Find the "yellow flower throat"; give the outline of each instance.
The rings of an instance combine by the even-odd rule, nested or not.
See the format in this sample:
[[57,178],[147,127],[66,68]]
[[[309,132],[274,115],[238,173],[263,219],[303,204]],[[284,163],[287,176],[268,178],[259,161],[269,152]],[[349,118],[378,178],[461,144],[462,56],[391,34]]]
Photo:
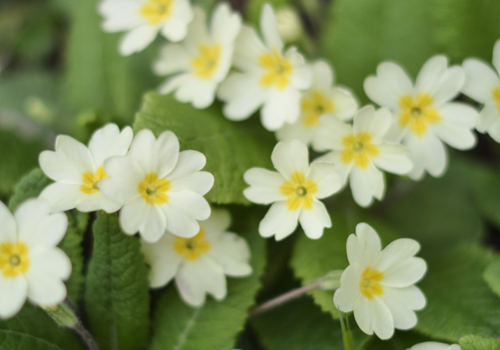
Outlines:
[[383,273],[377,270],[367,267],[363,272],[361,276],[359,287],[362,294],[367,298],[371,300],[374,295],[378,296],[383,294],[383,286],[379,283],[384,277]]
[[9,278],[15,277],[20,274],[25,274],[28,270],[30,266],[30,260],[28,256],[29,249],[25,243],[21,242],[16,244],[7,242],[0,244],[0,268],[4,277]]
[[399,125],[402,127],[410,127],[411,132],[417,136],[423,136],[427,131],[429,124],[435,124],[440,122],[441,118],[437,110],[432,107],[433,100],[431,96],[425,93],[421,93],[415,97],[407,95],[400,98],[399,103],[401,110],[399,117]]
[[341,153],[341,162],[348,164],[354,161],[355,165],[362,169],[367,168],[370,162],[370,158],[378,155],[379,151],[378,147],[372,143],[372,136],[368,133],[360,133],[357,135],[351,135],[345,136],[342,140],[342,144],[344,145],[344,149]]
[[140,8],[140,13],[143,17],[147,19],[149,25],[156,25],[170,17],[173,11],[174,0],[150,0]]
[[301,102],[301,108],[303,115],[302,120],[302,124],[307,127],[319,127],[319,117],[326,113],[333,113],[335,109],[333,102],[325,97],[321,92],[315,91],[308,96],[303,98]]
[[167,203],[169,199],[168,195],[166,194],[170,189],[170,182],[166,179],[158,179],[156,172],[151,172],[145,176],[144,180],[139,183],[138,187],[138,191],[146,203],[151,205],[155,204],[160,205]]
[[291,174],[291,181],[283,183],[280,187],[281,193],[288,197],[287,204],[287,208],[291,211],[297,210],[302,207],[306,209],[311,209],[314,201],[313,196],[318,190],[317,183],[311,180],[307,180],[305,176],[302,172],[296,171]]
[[198,259],[202,254],[210,250],[210,244],[205,238],[205,232],[201,227],[200,230],[196,236],[189,238],[175,237],[174,245],[173,245],[175,252],[179,254],[184,256],[188,260],[193,261]]
[[98,184],[102,180],[108,177],[108,176],[103,167],[101,165],[97,170],[95,174],[89,171],[85,172],[82,176],[82,180],[84,184],[80,186],[80,191],[86,194],[94,194],[100,191]]
[[283,57],[278,51],[275,50],[271,53],[262,54],[259,58],[259,64],[261,65],[265,72],[260,79],[260,85],[266,88],[273,87],[273,86],[280,90],[284,89],[288,86],[290,82],[290,78],[293,71],[293,67],[290,61]]
[[199,55],[192,60],[191,64],[194,70],[194,74],[202,79],[207,80],[211,78],[215,73],[219,66],[221,50],[221,44],[216,44],[211,46],[209,45],[199,45]]

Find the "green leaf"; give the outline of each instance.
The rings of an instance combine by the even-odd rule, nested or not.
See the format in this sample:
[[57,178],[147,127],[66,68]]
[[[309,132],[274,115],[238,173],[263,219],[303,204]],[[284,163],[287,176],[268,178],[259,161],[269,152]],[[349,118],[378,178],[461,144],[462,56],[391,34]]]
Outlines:
[[156,53],[155,47],[152,46],[145,51],[129,57],[121,57],[118,51],[118,43],[123,33],[112,34],[103,32],[100,25],[103,20],[97,11],[99,0],[77,1],[66,0],[70,5],[71,28],[67,41],[67,70],[65,80],[65,91],[68,104],[78,111],[95,111],[112,113],[119,122],[130,123],[135,112],[139,107],[140,97],[144,91],[155,87],[159,81],[151,72],[151,63]]
[[469,56],[479,57],[491,62],[493,47],[496,40],[500,38],[500,27],[498,24],[498,18],[500,15],[500,2],[493,0],[477,0],[473,1],[465,0],[441,0],[435,2],[433,10],[438,21],[439,27],[437,33],[437,41],[444,50],[443,51],[450,55],[455,61],[459,62]]
[[255,296],[261,284],[260,279],[263,273],[265,262],[265,242],[254,230],[243,236],[249,244],[252,253],[251,262],[253,272],[252,276],[241,278],[228,278],[228,288],[226,300],[219,302],[209,297],[201,308],[193,308],[185,304],[180,298],[176,289],[172,285],[163,292],[157,305],[154,317],[153,341],[150,350],[210,350],[233,349],[237,334],[243,329],[249,307],[253,305]]
[[500,350],[500,340],[492,338],[484,338],[477,336],[472,335],[468,335],[461,338],[459,342],[462,350]]
[[495,294],[500,297],[500,258],[497,258],[489,264],[485,270],[483,276],[484,279],[491,289]]
[[333,63],[339,82],[352,88],[364,103],[368,102],[363,90],[363,81],[369,74],[375,74],[377,65],[384,60],[392,60],[401,63],[414,77],[422,64],[431,56],[438,52],[434,39],[434,20],[432,14],[434,10],[431,0],[336,0],[333,4],[321,38],[322,54]]
[[99,345],[101,350],[132,350],[145,348],[149,338],[149,307],[150,297],[149,292],[148,271],[144,261],[144,257],[140,251],[140,241],[135,237],[125,235],[120,229],[116,215],[108,215],[100,211],[98,217],[93,226],[94,238],[94,251],[88,267],[85,292],[85,304],[91,331]]
[[84,259],[82,243],[89,219],[89,215],[87,213],[83,213],[76,211],[67,212],[69,223],[68,229],[65,236],[59,245],[59,247],[65,251],[71,261],[72,267],[72,273],[66,284],[69,298],[75,303],[79,303],[82,296],[84,283],[85,283],[84,270]]
[[487,265],[492,261],[492,254],[488,251],[473,244],[465,244],[456,247],[451,251],[446,251],[427,258],[428,266],[428,273],[419,285],[427,297],[427,307],[422,311],[418,312],[419,321],[416,329],[421,332],[434,338],[455,342],[465,335],[473,334],[484,337],[496,337],[500,328],[500,299],[488,287],[482,278],[482,274]]
[[270,156],[275,143],[274,136],[255,124],[253,120],[242,122],[232,122],[223,118],[219,104],[203,110],[196,110],[189,105],[177,102],[172,95],[162,96],[156,93],[149,93],[144,98],[142,111],[138,112],[133,131],[137,132],[143,128],[149,128],[157,135],[166,130],[172,130],[179,139],[182,150],[192,149],[202,152],[207,158],[207,164],[204,170],[211,172],[215,178],[214,188],[206,195],[209,201],[222,204],[233,203],[248,203],[243,194],[243,189],[247,187],[243,179],[244,172],[252,167],[271,167]]
[[43,189],[47,186],[53,182],[46,176],[40,168],[35,168],[30,172],[23,177],[21,179],[17,184],[14,189],[14,193],[10,199],[9,204],[9,208],[13,213],[20,204],[24,201],[29,198],[34,198],[39,196]]
[[[331,212],[332,228],[326,229],[322,237],[317,240],[312,240],[308,238],[301,232],[299,237],[295,245],[295,249],[290,262],[296,276],[301,279],[302,285],[307,285],[315,282],[318,278],[322,277],[333,270],[343,270],[349,265],[346,253],[346,244],[348,236],[355,231],[356,224],[364,221],[371,225],[377,231],[385,245],[397,237],[386,228],[375,220],[371,219],[362,220],[358,213],[356,222],[352,216],[344,214],[340,210]],[[333,292],[318,289],[311,292],[314,302],[325,312],[329,312],[334,318],[339,319],[338,311],[334,305],[333,300]]]
[[[269,350],[302,350],[306,349],[323,350],[337,350],[344,349],[341,326],[339,321],[333,319],[328,315],[321,312],[308,297],[304,297],[283,305],[257,316],[252,320],[251,324],[265,348]],[[356,324],[352,318],[349,321],[354,337],[356,348],[359,348],[370,338],[358,329]]]
[[422,183],[416,183],[403,179],[398,179],[400,186],[395,186],[397,193],[393,193],[392,199],[388,196],[382,206],[385,213],[385,219],[388,225],[396,229],[401,236],[413,238],[422,243],[422,255],[440,254],[444,250],[449,249],[458,244],[466,242],[474,243],[479,241],[484,231],[484,226],[473,203],[474,199],[471,189],[471,184],[466,175],[467,165],[454,159],[454,153],[450,157],[452,162],[444,177],[437,179],[427,176]]
[[0,196],[5,195],[10,195],[13,191],[18,180],[32,169],[37,166],[39,152],[43,149],[43,145],[37,140],[26,140],[19,137],[11,131],[0,131],[0,150],[9,150],[3,153],[0,159]]
[[74,350],[83,350],[84,348],[77,337],[71,330],[59,327],[42,309],[26,304],[18,315],[11,319],[6,321],[0,321],[0,350],[65,350],[69,349]]

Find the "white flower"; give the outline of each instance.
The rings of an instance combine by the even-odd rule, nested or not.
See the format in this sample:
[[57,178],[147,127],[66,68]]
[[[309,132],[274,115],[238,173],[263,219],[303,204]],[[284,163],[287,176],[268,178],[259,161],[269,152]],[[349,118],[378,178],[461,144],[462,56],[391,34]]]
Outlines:
[[420,343],[413,346],[408,350],[461,350],[461,349],[460,345],[456,344],[452,344],[452,345],[442,343],[434,342],[423,342],[425,343]]
[[45,199],[31,199],[22,203],[13,215],[4,204],[0,201],[0,318],[9,318],[16,314],[22,307],[27,299],[38,305],[46,307],[54,306],[64,301],[67,294],[66,288],[62,280],[67,280],[71,273],[71,262],[65,253],[57,246],[66,233],[68,223],[66,215],[62,213],[51,214],[50,205]]
[[359,110],[354,117],[353,126],[341,122],[337,117],[329,115],[323,115],[320,119],[321,128],[316,132],[313,143],[315,148],[320,151],[331,150],[328,154],[317,160],[331,162],[335,165],[335,169],[341,176],[344,184],[349,180],[352,193],[355,200],[361,206],[368,206],[373,202],[373,198],[382,199],[385,188],[383,173],[379,169],[398,174],[405,174],[411,169],[412,164],[407,155],[408,151],[403,146],[386,142],[386,135],[391,122],[392,116],[389,110],[382,108],[376,111],[374,107],[370,105]]
[[314,239],[320,238],[325,227],[331,227],[331,219],[323,203],[318,200],[331,196],[341,188],[341,177],[335,172],[333,164],[314,162],[310,166],[307,145],[297,140],[293,140],[289,143],[279,142],[275,147],[272,154],[272,161],[278,173],[261,168],[251,168],[245,172],[244,179],[251,186],[244,190],[244,194],[249,201],[261,204],[273,204],[259,225],[259,231],[262,237],[270,237],[275,235],[276,240],[281,240],[293,233],[299,221],[307,237]]
[[206,220],[210,214],[210,208],[208,202],[202,197],[212,188],[214,181],[213,175],[207,172],[199,171],[206,165],[206,157],[198,151],[187,151],[179,152],[179,142],[175,134],[169,131],[164,132],[156,139],[153,133],[147,129],[143,129],[135,136],[127,156],[119,156],[108,159],[104,164],[104,168],[109,177],[103,180],[100,186],[103,192],[109,197],[123,205],[119,218],[122,229],[126,234],[132,235],[139,232],[144,240],[151,242],[157,242],[167,229],[174,234],[183,237],[191,237],[197,234],[199,230],[199,223],[195,220]]
[[424,294],[414,284],[422,278],[427,268],[425,260],[413,256],[420,250],[420,245],[413,239],[400,239],[393,241],[382,252],[380,238],[372,227],[365,223],[359,223],[356,228],[356,234],[351,234],[347,241],[347,256],[350,264],[343,273],[341,279],[341,287],[335,292],[334,303],[337,308],[344,312],[354,311],[354,317],[361,330],[370,335],[374,333],[381,339],[387,339],[393,336],[394,328],[406,330],[414,327],[418,321],[414,310],[423,309],[426,303]]
[[191,21],[193,16],[191,6],[188,0],[103,0],[99,5],[98,9],[100,13],[105,19],[102,25],[102,29],[107,32],[114,32],[129,31],[123,36],[119,45],[121,55],[129,55],[143,50],[154,40],[159,32],[170,41],[175,42],[181,41],[186,35],[188,25]]
[[415,85],[401,67],[391,62],[385,62],[380,64],[377,69],[377,76],[369,76],[364,83],[364,89],[369,98],[382,106],[391,109],[395,114],[390,133],[390,141],[399,142],[403,140],[404,145],[409,149],[413,167],[409,175],[412,179],[417,180],[423,177],[426,171],[436,178],[443,175],[447,165],[447,155],[443,142],[454,148],[462,150],[470,149],[475,145],[476,139],[472,130],[475,125],[477,117],[477,111],[464,103],[450,102],[458,94],[464,83],[465,74],[462,68],[458,66],[448,67],[448,59],[443,56],[435,56],[427,61],[419,73]]
[[495,141],[500,143],[500,80],[499,76],[500,72],[500,39],[495,44],[493,51],[493,65],[496,71],[483,61],[474,58],[465,60],[463,66],[466,76],[466,81],[461,91],[466,95],[485,105],[479,115],[476,126],[477,130],[483,133],[487,132]]
[[250,251],[246,241],[234,233],[226,231],[230,225],[230,214],[224,210],[213,210],[212,214],[208,220],[200,222],[200,229],[196,236],[189,238],[177,237],[167,232],[157,243],[152,244],[142,241],[142,250],[148,263],[151,267],[150,274],[150,284],[152,288],[162,287],[174,278],[178,289],[184,301],[193,306],[201,306],[205,301],[206,292],[218,300],[224,299],[227,292],[225,275],[235,277],[247,276],[252,273],[252,268],[249,264]]
[[311,143],[315,132],[319,129],[319,117],[324,114],[333,114],[343,121],[350,120],[358,108],[357,102],[353,95],[348,91],[342,88],[334,86],[334,73],[330,66],[324,61],[318,61],[311,65],[313,75],[311,87],[303,94],[301,101],[301,114],[299,120],[293,124],[285,124],[282,128],[277,131],[277,138],[281,141],[289,141],[293,139],[297,139],[307,144]]
[[108,176],[103,167],[105,161],[109,158],[115,156],[124,155],[128,152],[133,136],[131,127],[125,127],[121,132],[116,124],[108,124],[92,134],[88,148],[78,141],[68,136],[61,135],[56,138],[55,151],[45,151],[41,153],[39,159],[40,167],[47,176],[56,182],[46,187],[40,196],[46,198],[51,204],[53,212],[70,210],[75,208],[83,212],[89,212],[103,209],[106,213],[116,212],[122,205],[105,196],[100,190],[100,181]]
[[311,82],[311,73],[302,55],[298,53],[295,47],[290,48],[283,54],[284,44],[279,34],[277,22],[273,10],[269,4],[264,4],[260,23],[264,42],[262,42],[255,30],[248,26],[243,26],[237,39],[233,64],[240,72],[234,72],[223,82],[218,91],[218,97],[225,102],[224,113],[227,118],[233,120],[243,120],[248,118],[263,105],[261,112],[261,120],[263,125],[267,130],[274,131],[280,128],[285,122],[292,123],[299,119],[301,90],[307,89]]
[[287,43],[298,41],[302,37],[303,33],[303,28],[302,21],[298,13],[294,8],[290,7],[285,7],[277,10],[276,12],[276,16],[280,37]]
[[177,74],[169,79],[160,88],[160,93],[167,94],[176,90],[175,98],[182,102],[191,102],[195,108],[205,108],[213,103],[217,87],[225,78],[231,66],[233,53],[233,43],[240,30],[241,18],[239,14],[231,11],[229,4],[223,3],[218,5],[214,11],[209,29],[206,24],[206,13],[200,8],[194,8],[194,18],[189,27],[187,36],[181,44],[167,44],[161,52],[161,57],[154,65],[155,72],[159,75]]

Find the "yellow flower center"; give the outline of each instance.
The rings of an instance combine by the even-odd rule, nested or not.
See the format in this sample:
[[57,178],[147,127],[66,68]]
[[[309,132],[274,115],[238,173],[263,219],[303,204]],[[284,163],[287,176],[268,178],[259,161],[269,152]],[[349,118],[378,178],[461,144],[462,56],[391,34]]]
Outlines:
[[170,182],[166,179],[158,179],[156,172],[151,172],[145,176],[144,180],[139,183],[138,187],[138,191],[146,202],[151,205],[155,204],[160,205],[167,203],[169,199],[168,195],[166,193],[170,188]]
[[108,176],[103,167],[101,165],[97,170],[95,174],[89,171],[85,172],[82,176],[82,180],[84,184],[80,186],[80,191],[86,194],[94,194],[100,191],[98,184],[102,180],[108,177]]
[[343,146],[344,144],[344,149],[341,154],[341,161],[347,164],[353,162],[360,168],[364,169],[368,167],[371,157],[377,156],[379,153],[378,147],[371,142],[372,138],[370,134],[365,132],[357,135],[351,135],[345,136],[342,140]]
[[401,109],[399,117],[399,123],[401,127],[405,127],[410,126],[410,130],[417,136],[423,136],[426,132],[429,124],[435,124],[440,122],[441,118],[437,110],[431,107],[433,100],[431,96],[425,93],[421,93],[415,98],[409,95],[404,96],[399,99],[399,105]]
[[499,114],[500,112],[500,87],[495,87],[492,91],[493,100],[496,102],[497,107]]
[[374,295],[378,296],[383,294],[383,288],[379,282],[383,279],[384,276],[383,273],[377,270],[367,267],[364,271],[361,276],[359,287],[361,292],[365,297],[372,300]]
[[329,100],[320,92],[314,90],[310,95],[303,98],[301,102],[301,108],[303,115],[302,124],[307,127],[319,127],[319,117],[326,113],[330,113],[334,112],[335,108],[333,102]]
[[184,256],[188,260],[193,261],[198,259],[202,254],[210,250],[210,244],[205,238],[205,233],[204,229],[200,228],[200,230],[196,236],[189,238],[175,237],[174,245],[173,245],[175,252],[179,254]]
[[194,74],[202,79],[208,80],[213,76],[217,69],[219,65],[221,49],[221,44],[216,44],[212,46],[206,45],[199,45],[199,55],[193,59],[191,63],[194,70]]
[[264,68],[265,72],[260,79],[261,86],[266,88],[274,86],[281,90],[285,89],[289,85],[290,81],[290,77],[292,73],[293,69],[291,62],[282,56],[278,51],[275,50],[271,53],[262,54],[259,58],[259,64]]
[[149,25],[155,25],[169,18],[173,11],[174,0],[150,0],[140,8],[140,13],[143,17],[147,19]]
[[0,270],[2,270],[3,276],[8,278],[11,277],[15,277],[20,274],[25,274],[28,270],[30,266],[30,260],[28,256],[28,252],[29,250],[26,244],[22,242],[16,244],[12,243],[4,243],[0,244]]
[[305,176],[302,172],[296,171],[292,173],[291,182],[286,182],[281,185],[280,188],[281,193],[288,197],[287,204],[287,208],[291,211],[297,210],[302,207],[306,209],[311,209],[313,204],[313,196],[318,190],[317,183],[311,180],[307,180]]

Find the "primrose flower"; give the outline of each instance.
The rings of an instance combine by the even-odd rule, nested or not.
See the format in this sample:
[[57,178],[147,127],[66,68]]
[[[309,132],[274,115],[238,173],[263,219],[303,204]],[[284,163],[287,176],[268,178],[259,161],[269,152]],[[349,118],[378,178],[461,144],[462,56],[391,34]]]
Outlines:
[[44,198],[27,200],[20,205],[13,216],[4,203],[0,202],[0,318],[9,318],[15,315],[22,307],[27,299],[36,304],[45,307],[51,307],[63,302],[67,294],[66,286],[62,281],[68,279],[72,269],[70,260],[64,252],[57,246],[66,233],[68,222],[65,213],[51,213],[50,205]]
[[307,145],[297,140],[293,140],[289,143],[279,142],[275,147],[271,156],[274,166],[279,172],[275,172],[260,168],[251,168],[245,172],[244,179],[251,186],[244,190],[245,197],[252,202],[260,204],[273,204],[259,225],[259,232],[264,238],[275,236],[276,240],[281,240],[293,233],[299,221],[307,237],[314,239],[320,238],[325,227],[331,227],[331,219],[323,203],[318,200],[331,196],[340,189],[342,182],[341,178],[335,171],[333,164],[327,163],[313,162],[310,166]]
[[444,56],[434,56],[426,62],[420,71],[414,85],[400,66],[390,62],[382,62],[377,69],[377,75],[368,77],[364,83],[364,89],[369,98],[383,107],[389,108],[394,114],[393,124],[388,134],[388,141],[401,142],[409,149],[413,167],[408,175],[415,180],[421,179],[426,171],[436,178],[443,175],[447,165],[447,153],[443,142],[456,149],[464,150],[472,148],[475,144],[476,140],[473,130],[477,117],[477,111],[469,105],[458,102],[449,102],[457,96],[465,81],[465,74],[462,67],[456,66],[448,67],[448,59]]
[[373,203],[373,198],[382,199],[385,188],[383,172],[379,169],[398,174],[404,174],[411,170],[412,164],[407,155],[408,151],[401,144],[393,144],[386,141],[386,135],[391,122],[392,116],[389,110],[382,108],[376,111],[374,107],[369,105],[359,110],[354,117],[353,126],[341,122],[337,117],[330,115],[323,115],[320,119],[321,128],[316,132],[313,143],[315,149],[321,151],[330,150],[330,152],[317,161],[325,161],[333,163],[337,172],[341,175],[344,184],[349,180],[353,197],[358,204],[365,207]]
[[459,344],[452,344],[452,345],[436,342],[423,342],[425,343],[420,343],[413,346],[408,350],[461,350],[461,348]]
[[494,69],[484,62],[480,60],[472,58],[464,61],[463,66],[466,76],[465,83],[462,89],[464,94],[485,105],[479,114],[476,126],[477,130],[483,133],[487,132],[495,141],[500,143],[500,80],[499,76],[500,72],[500,39],[495,44],[493,51],[493,63]]
[[426,302],[424,294],[414,284],[422,278],[427,268],[425,260],[413,256],[420,250],[420,245],[413,239],[398,239],[389,244],[385,249],[381,250],[380,238],[374,229],[366,223],[361,223],[356,226],[356,234],[351,234],[347,241],[347,256],[350,264],[344,271],[341,277],[341,287],[335,292],[334,303],[337,308],[344,312],[354,311],[354,317],[361,330],[369,335],[375,334],[381,339],[389,339],[394,333],[394,328],[406,330],[416,326],[417,318],[414,311],[424,308]]
[[193,237],[199,232],[199,225],[197,221],[207,219],[210,214],[210,208],[208,202],[202,197],[212,188],[214,181],[213,175],[207,172],[199,171],[206,165],[206,157],[198,151],[187,151],[179,152],[179,142],[175,134],[169,131],[165,131],[156,139],[151,130],[143,129],[135,136],[127,156],[112,157],[105,162],[104,168],[109,177],[103,180],[100,186],[103,192],[110,198],[123,205],[119,219],[123,231],[127,234],[132,235],[138,232],[146,242],[157,242],[167,229],[175,235],[183,237]]
[[156,243],[152,244],[142,241],[142,250],[148,264],[152,267],[149,276],[152,289],[162,287],[175,278],[176,285],[183,300],[190,305],[197,306],[204,304],[206,293],[211,294],[215,299],[220,300],[224,299],[227,292],[225,276],[238,277],[246,276],[252,273],[252,268],[249,264],[250,252],[247,242],[234,233],[226,231],[230,225],[230,214],[224,210],[213,210],[209,219],[200,222],[200,229],[196,236],[189,238],[176,237],[168,232]]
[[265,4],[262,11],[260,22],[264,43],[259,37],[255,29],[248,26],[243,26],[236,42],[233,64],[240,72],[233,72],[221,85],[218,91],[218,97],[225,102],[224,113],[229,120],[243,120],[249,117],[263,105],[261,112],[261,120],[263,125],[267,130],[274,131],[280,128],[285,122],[293,123],[299,118],[301,90],[307,89],[311,83],[311,72],[301,54],[300,55],[294,46],[283,53],[284,45],[279,33],[277,21],[272,8],[269,4]]
[[181,44],[167,44],[161,52],[161,58],[155,62],[154,69],[158,75],[167,75],[176,73],[176,75],[168,79],[160,88],[160,93],[167,94],[176,90],[175,97],[182,102],[191,102],[195,108],[205,108],[213,103],[217,87],[225,78],[231,66],[233,51],[233,43],[240,30],[241,24],[241,18],[239,14],[232,11],[228,4],[224,3],[218,5],[214,11],[209,29],[206,25],[206,13],[200,8],[194,8],[194,18],[189,27],[187,36]]
[[99,4],[98,11],[105,18],[101,28],[106,32],[114,32],[129,31],[122,38],[119,45],[120,53],[125,56],[144,50],[156,37],[159,31],[166,38],[173,42],[181,41],[186,36],[187,28],[193,17],[191,6],[189,0],[104,0]]
[[318,61],[311,65],[312,74],[312,83],[309,89],[302,94],[301,105],[301,114],[299,120],[293,124],[285,124],[282,128],[277,131],[277,138],[281,141],[289,141],[293,139],[297,139],[307,144],[311,143],[315,132],[320,128],[319,117],[324,114],[333,114],[343,121],[350,120],[358,108],[358,104],[352,93],[342,88],[334,86],[334,74],[332,69],[325,61]]
[[111,213],[120,209],[121,204],[105,196],[100,189],[100,182],[108,176],[103,166],[106,160],[114,156],[124,156],[128,151],[134,134],[130,127],[125,127],[121,132],[116,124],[108,124],[94,132],[90,140],[88,148],[78,141],[68,136],[61,135],[56,138],[55,151],[45,151],[40,154],[39,161],[42,171],[50,178],[56,182],[46,187],[39,196],[47,199],[50,203],[54,212],[70,210],[75,208],[83,212],[102,210]]

